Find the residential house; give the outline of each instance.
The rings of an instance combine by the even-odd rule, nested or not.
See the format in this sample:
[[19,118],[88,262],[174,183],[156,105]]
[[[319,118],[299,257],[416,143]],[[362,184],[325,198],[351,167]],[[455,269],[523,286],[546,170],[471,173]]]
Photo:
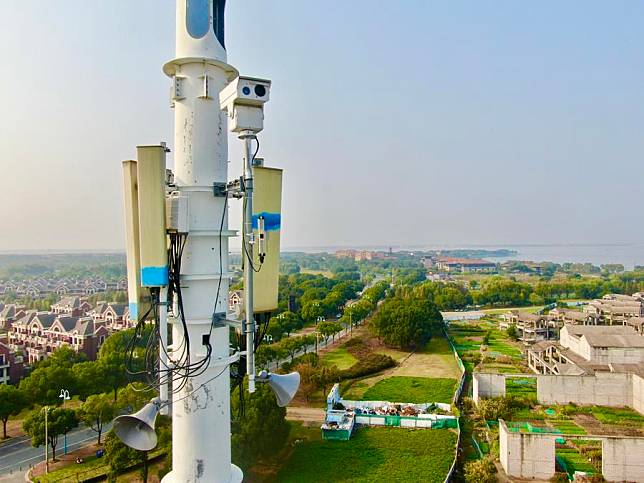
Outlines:
[[24,368],[23,363],[22,356],[18,355],[13,351],[10,348],[7,344],[0,342],[0,384],[17,384],[22,376]]
[[90,360],[95,359],[101,344],[110,333],[104,323],[96,322],[90,317],[81,317],[72,315],[43,312],[28,311],[26,315],[12,324],[12,329],[9,333],[9,346],[11,350],[21,352],[26,358],[26,362],[30,364],[44,359],[54,350],[64,345],[68,345],[78,352],[84,352]]
[[51,305],[51,311],[56,314],[64,314],[77,317],[84,316],[92,309],[91,304],[86,300],[78,296],[70,296],[62,298],[58,303]]
[[0,329],[9,331],[11,328],[11,324],[18,319],[25,315],[25,307],[21,305],[12,304],[8,304],[3,306],[2,310],[0,310]]
[[241,307],[243,303],[243,290],[238,290],[230,292],[229,297],[229,312],[236,313]]

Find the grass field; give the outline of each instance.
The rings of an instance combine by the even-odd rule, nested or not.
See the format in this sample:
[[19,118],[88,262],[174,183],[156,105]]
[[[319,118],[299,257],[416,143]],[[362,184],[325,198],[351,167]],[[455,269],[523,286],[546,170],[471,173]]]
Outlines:
[[296,445],[291,458],[286,462],[277,476],[276,482],[373,482],[379,481],[398,482],[408,481],[443,482],[453,460],[457,434],[449,430],[407,430],[399,428],[360,428],[349,441],[307,441]]
[[346,348],[342,347],[337,348],[324,354],[322,359],[322,363],[326,365],[331,366],[335,365],[339,370],[347,369],[352,366],[358,361]]
[[421,350],[412,353],[391,349],[381,349],[376,352],[388,355],[398,362],[398,366],[377,375],[359,380],[350,381],[342,387],[343,395],[346,399],[364,400],[364,392],[384,379],[398,376],[422,378],[447,378],[457,380],[461,377],[461,373],[448,342],[445,338],[437,336],[431,339],[427,346]]
[[397,376],[381,380],[376,384],[368,389],[363,395],[362,400],[367,400],[416,403],[426,403],[433,402],[450,403],[453,397],[457,381],[456,379],[448,378],[435,378],[403,377]]

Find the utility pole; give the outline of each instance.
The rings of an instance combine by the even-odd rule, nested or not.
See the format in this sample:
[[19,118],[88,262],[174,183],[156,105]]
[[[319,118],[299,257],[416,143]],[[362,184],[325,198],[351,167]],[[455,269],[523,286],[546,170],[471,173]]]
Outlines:
[[48,406],[44,406],[45,418],[45,471],[47,475],[49,473],[48,454],[48,410],[49,410]]
[[[174,176],[176,190],[187,197],[190,214],[181,271],[182,295],[190,346],[190,361],[195,363],[204,359],[206,352],[205,341],[212,346],[212,354],[208,368],[199,375],[192,377],[181,391],[173,390],[172,417],[173,421],[172,442],[173,452],[172,471],[162,479],[164,483],[200,482],[217,483],[240,482],[243,477],[241,470],[231,463],[230,416],[229,328],[216,320],[225,318],[228,304],[229,280],[228,262],[229,238],[235,234],[229,231],[226,211],[227,197],[213,196],[213,185],[226,185],[228,173],[227,122],[226,114],[220,111],[219,93],[238,73],[227,61],[224,39],[224,0],[190,1],[176,0],[176,58],[165,64],[163,70],[172,80],[171,98],[174,111]],[[185,343],[181,321],[172,318],[172,346],[178,347]]]

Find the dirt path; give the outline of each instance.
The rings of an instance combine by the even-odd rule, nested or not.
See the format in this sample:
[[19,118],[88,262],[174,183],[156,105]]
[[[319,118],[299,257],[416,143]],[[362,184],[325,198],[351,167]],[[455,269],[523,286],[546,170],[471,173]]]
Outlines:
[[288,406],[287,409],[287,413],[286,418],[290,420],[305,422],[310,423],[323,424],[325,417],[325,413],[324,409],[320,408],[302,407],[292,407]]

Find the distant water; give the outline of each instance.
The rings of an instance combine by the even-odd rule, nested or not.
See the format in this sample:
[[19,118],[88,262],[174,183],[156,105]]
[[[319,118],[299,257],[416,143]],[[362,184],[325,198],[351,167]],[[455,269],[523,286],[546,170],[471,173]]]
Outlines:
[[[516,251],[516,255],[500,258],[487,258],[492,261],[499,262],[510,260],[525,260],[537,262],[547,261],[557,263],[584,263],[588,262],[597,265],[612,263],[623,264],[627,269],[631,269],[636,265],[644,265],[644,243],[630,244],[604,244],[598,245],[586,244],[518,245],[496,245],[492,246],[468,245],[398,246],[392,246],[393,251],[468,249],[482,249],[486,250],[505,249]],[[300,251],[312,253],[327,252],[332,253],[337,250],[349,248],[385,251],[389,250],[389,246],[356,246],[352,247],[340,246],[329,246],[325,247],[313,247],[283,248],[284,251]]]
[[502,247],[519,252],[515,255],[502,259],[494,259],[494,261],[500,261],[512,259],[521,260],[528,260],[537,262],[546,261],[557,263],[584,263],[589,262],[597,265],[614,263],[623,264],[627,269],[631,269],[636,265],[644,265],[644,244],[618,244],[613,245],[534,245],[512,246]]

